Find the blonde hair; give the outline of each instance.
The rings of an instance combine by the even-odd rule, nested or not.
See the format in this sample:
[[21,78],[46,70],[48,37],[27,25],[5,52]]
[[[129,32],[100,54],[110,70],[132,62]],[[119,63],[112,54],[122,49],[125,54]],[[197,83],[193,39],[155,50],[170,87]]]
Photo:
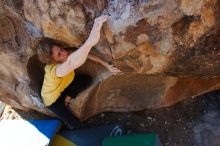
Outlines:
[[45,37],[37,39],[36,39],[34,43],[34,47],[36,50],[40,61],[44,63],[48,63],[47,64],[52,62],[51,51],[52,47],[56,46],[66,48],[64,47],[68,47],[69,46],[65,43],[51,38]]

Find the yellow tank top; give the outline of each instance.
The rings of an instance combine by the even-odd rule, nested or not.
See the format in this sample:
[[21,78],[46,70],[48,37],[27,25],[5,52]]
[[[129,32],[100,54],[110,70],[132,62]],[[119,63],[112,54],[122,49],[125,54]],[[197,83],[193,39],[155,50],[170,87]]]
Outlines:
[[56,74],[56,67],[59,65],[57,64],[50,64],[45,66],[45,72],[43,84],[42,88],[41,93],[42,98],[45,105],[48,106],[54,103],[58,98],[64,90],[73,80],[75,75],[74,71],[63,77],[57,77]]

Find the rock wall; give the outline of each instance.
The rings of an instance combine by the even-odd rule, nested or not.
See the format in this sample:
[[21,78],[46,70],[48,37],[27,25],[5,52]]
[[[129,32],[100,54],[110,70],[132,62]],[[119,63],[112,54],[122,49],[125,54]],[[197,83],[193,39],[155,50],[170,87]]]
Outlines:
[[85,41],[88,36],[92,26],[94,18],[102,14],[108,14],[109,18],[108,22],[104,24],[102,31],[101,38],[99,42],[92,51],[92,53],[113,64],[125,73],[123,75],[112,76],[105,68],[96,63],[87,61],[85,65],[76,71],[79,73],[82,72],[90,74],[94,78],[94,82],[92,86],[78,96],[76,101],[72,101],[71,108],[75,114],[83,120],[97,113],[105,111],[120,111],[139,110],[149,108],[157,108],[172,105],[186,98],[193,97],[220,88],[220,79],[219,75],[220,71],[220,2],[216,0],[114,0],[55,0],[51,1],[45,0],[0,0],[0,58],[1,62],[0,69],[0,100],[15,107],[28,111],[32,109],[49,114],[49,113],[42,103],[39,95],[42,83],[44,71],[43,72],[44,65],[38,59],[36,52],[32,47],[35,39],[46,36],[68,43],[69,45],[78,47]]

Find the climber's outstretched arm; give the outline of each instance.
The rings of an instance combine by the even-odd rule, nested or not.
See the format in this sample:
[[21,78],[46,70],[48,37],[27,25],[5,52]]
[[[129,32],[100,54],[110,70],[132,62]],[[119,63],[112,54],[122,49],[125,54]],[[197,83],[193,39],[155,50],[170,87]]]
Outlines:
[[105,21],[107,21],[107,16],[101,16],[97,18],[96,18],[92,29],[88,38],[84,44],[77,50],[70,54],[65,62],[59,65],[56,69],[56,76],[58,77],[62,77],[66,75],[74,70],[84,64],[92,47],[99,41],[100,37],[100,33],[102,26]]
[[110,72],[114,74],[118,74],[122,72],[121,71],[113,65],[111,65],[105,61],[100,58],[96,57],[95,55],[89,54],[88,57],[88,59],[92,60],[92,61],[100,63],[102,65],[107,68]]

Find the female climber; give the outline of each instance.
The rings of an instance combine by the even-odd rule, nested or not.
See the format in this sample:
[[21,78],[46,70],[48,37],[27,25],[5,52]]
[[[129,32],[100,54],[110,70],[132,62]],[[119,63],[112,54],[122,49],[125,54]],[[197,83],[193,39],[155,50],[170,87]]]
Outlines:
[[87,58],[97,62],[108,68],[111,73],[115,74],[120,73],[120,70],[113,66],[98,58],[94,56],[89,54],[92,47],[99,41],[100,37],[100,33],[103,23],[107,21],[108,16],[100,16],[95,19],[92,29],[88,38],[83,45],[75,51],[70,53],[69,51],[62,47],[62,44],[53,40],[54,39],[47,38],[40,40],[36,47],[38,53],[39,59],[43,62],[47,64],[45,67],[45,72],[44,79],[41,91],[41,95],[44,103],[53,113],[65,123],[66,123],[68,127],[72,129],[78,127],[80,123],[79,119],[75,116],[72,113],[67,107],[70,97],[74,98],[80,92],[89,86],[91,82],[91,78],[87,75],[78,75],[80,76],[75,75],[74,70],[78,68],[84,64]]

